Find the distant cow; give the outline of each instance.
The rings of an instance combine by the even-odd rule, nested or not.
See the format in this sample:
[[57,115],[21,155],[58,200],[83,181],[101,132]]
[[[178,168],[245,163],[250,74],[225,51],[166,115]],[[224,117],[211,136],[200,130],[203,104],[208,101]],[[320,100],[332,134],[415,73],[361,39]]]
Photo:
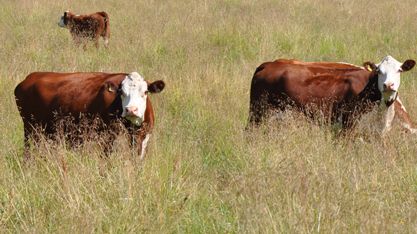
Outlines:
[[383,103],[386,109],[384,133],[390,129],[392,121],[396,113],[404,121],[403,126],[415,133],[415,130],[408,115],[398,96],[398,89],[400,85],[400,74],[413,68],[415,64],[415,60],[407,60],[402,64],[390,56],[386,56],[379,64],[368,62],[364,63],[364,67],[343,63],[319,62],[305,62],[294,60],[279,59],[273,62],[265,62],[257,68],[252,79],[250,93],[250,101],[249,122],[248,126],[257,125],[269,114],[273,112],[281,112],[290,107],[310,115],[318,114],[331,123],[341,122],[343,130],[351,129],[357,117],[371,110],[376,104]]
[[[23,120],[24,126],[25,158],[29,158],[29,139],[34,135],[35,131],[39,130],[49,136],[57,133],[57,117],[73,117],[73,124],[79,123],[81,118],[91,120],[99,118],[104,126],[97,130],[99,134],[111,132],[113,124],[123,122],[122,126],[126,127],[141,159],[144,157],[147,144],[154,125],[154,113],[148,93],[159,93],[164,89],[165,83],[160,80],[152,82],[147,82],[136,71],[129,74],[123,73],[68,73],[36,72],[30,74],[16,87],[14,92],[18,109]],[[109,138],[105,150],[110,148],[116,136]]]
[[58,24],[61,27],[68,28],[74,40],[77,45],[83,44],[84,49],[86,49],[87,40],[92,40],[97,49],[99,45],[99,41],[100,35],[104,40],[104,45],[107,49],[110,35],[109,15],[105,12],[97,12],[92,14],[86,15],[75,15],[69,11],[65,11]]

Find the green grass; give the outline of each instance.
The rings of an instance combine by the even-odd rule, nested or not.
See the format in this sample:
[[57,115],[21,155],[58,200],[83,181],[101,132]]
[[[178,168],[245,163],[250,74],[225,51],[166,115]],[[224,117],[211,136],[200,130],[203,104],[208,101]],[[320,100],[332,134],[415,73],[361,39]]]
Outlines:
[[[248,115],[250,81],[255,68],[263,62],[283,58],[294,58],[310,61],[342,61],[360,65],[366,61],[379,62],[387,53],[402,61],[409,58],[416,59],[417,14],[411,0],[396,3],[386,0],[354,1],[306,0],[282,1],[263,0],[199,1],[95,1],[79,0],[60,3],[48,1],[0,0],[0,101],[0,228],[3,232],[46,233],[139,233],[314,233],[325,232],[408,233],[417,231],[417,137],[403,132],[397,124],[384,140],[377,135],[377,111],[363,117],[353,139],[337,139],[331,126],[319,126],[297,114],[290,114],[281,122],[272,122],[249,134],[244,131]],[[13,89],[32,71],[72,71],[139,72],[148,80],[164,79],[167,88],[161,93],[151,97],[156,114],[156,126],[150,142],[146,160],[142,162],[133,161],[124,136],[117,140],[114,153],[106,160],[100,157],[101,149],[92,142],[76,150],[66,149],[63,144],[41,141],[32,153],[37,157],[29,166],[23,163],[23,126],[15,105]],[[109,49],[89,47],[87,51],[75,47],[67,31],[56,26],[60,16],[67,8],[79,14],[104,10],[110,14],[111,35]],[[414,97],[416,69],[402,75],[401,97],[412,118],[416,119],[417,102]]]

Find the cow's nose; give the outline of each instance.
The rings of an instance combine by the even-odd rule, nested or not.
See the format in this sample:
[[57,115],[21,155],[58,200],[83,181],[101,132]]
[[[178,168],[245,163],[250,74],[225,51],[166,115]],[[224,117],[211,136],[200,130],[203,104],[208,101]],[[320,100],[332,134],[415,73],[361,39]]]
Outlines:
[[137,112],[138,108],[134,106],[130,106],[132,107],[126,107],[126,112],[128,116],[132,116],[136,115],[135,113]]
[[392,83],[384,83],[383,86],[384,91],[393,91],[394,89],[394,84]]

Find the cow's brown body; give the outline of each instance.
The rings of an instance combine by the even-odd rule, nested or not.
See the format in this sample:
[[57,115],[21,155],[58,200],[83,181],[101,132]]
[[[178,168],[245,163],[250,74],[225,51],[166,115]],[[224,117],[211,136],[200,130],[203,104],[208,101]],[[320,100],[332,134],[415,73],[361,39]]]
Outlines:
[[123,73],[63,73],[38,72],[28,75],[15,89],[16,102],[24,124],[25,148],[25,153],[28,158],[29,137],[33,136],[34,131],[39,130],[47,135],[54,135],[57,131],[57,121],[63,117],[72,117],[72,124],[77,124],[83,119],[91,120],[99,119],[101,126],[96,129],[99,133],[111,133],[111,137],[105,146],[110,147],[115,135],[113,126],[122,124],[127,128],[133,142],[137,143],[136,146],[139,153],[141,150],[141,142],[152,129],[154,125],[154,114],[149,96],[147,99],[146,109],[143,122],[141,126],[134,126],[128,121],[121,117],[122,110],[120,93],[116,91],[127,74]]
[[255,73],[252,80],[250,94],[250,102],[249,125],[259,124],[266,115],[272,111],[284,111],[289,107],[297,109],[309,114],[318,114],[333,123],[341,119],[344,129],[347,129],[353,126],[355,117],[371,109],[377,103],[381,100],[381,94],[378,89],[377,85],[378,77],[376,72],[371,72],[361,67],[343,63],[338,63],[318,62],[310,63],[293,60],[275,60],[277,61],[264,63],[256,69]]
[[92,14],[86,15],[76,15],[68,11],[69,12],[65,12],[61,19],[63,23],[61,26],[68,28],[76,44],[81,44],[82,42],[85,50],[87,40],[92,40],[98,49],[99,44],[99,40],[100,36],[103,37],[105,47],[109,46],[108,45],[108,41],[110,36],[110,30],[109,17],[106,12],[97,12]]

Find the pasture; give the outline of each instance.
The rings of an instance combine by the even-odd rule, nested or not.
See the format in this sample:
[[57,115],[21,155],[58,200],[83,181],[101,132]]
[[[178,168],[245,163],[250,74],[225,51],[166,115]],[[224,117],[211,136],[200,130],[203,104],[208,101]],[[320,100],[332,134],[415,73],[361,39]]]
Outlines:
[[[309,61],[342,61],[360,65],[366,61],[378,62],[388,54],[401,61],[411,58],[417,60],[417,12],[414,1],[360,0],[270,0],[156,1],[76,0],[72,1],[22,0],[0,0],[0,117],[0,228],[2,232],[35,233],[139,233],[298,233],[325,232],[408,233],[417,231],[417,136],[405,133],[396,123],[384,140],[378,136],[378,111],[362,117],[353,139],[335,138],[335,127],[318,125],[297,114],[289,113],[282,122],[273,122],[249,134],[244,131],[248,115],[250,81],[257,66],[263,62],[283,58],[293,58]],[[100,146],[92,142],[74,150],[68,149],[64,143],[38,142],[33,154],[37,158],[29,165],[23,163],[23,126],[15,104],[13,92],[15,86],[33,71],[71,72],[76,71],[128,72],[137,71],[148,80],[163,79],[167,84],[162,94],[151,96],[157,120],[145,161],[134,161],[122,135],[109,159],[102,159]],[[75,47],[67,30],[57,27],[59,17],[68,9],[77,14],[105,11],[109,14],[111,31],[108,50],[104,49],[102,39],[98,51],[91,43],[86,51]],[[417,122],[417,70],[403,74],[399,93],[413,120]]]

